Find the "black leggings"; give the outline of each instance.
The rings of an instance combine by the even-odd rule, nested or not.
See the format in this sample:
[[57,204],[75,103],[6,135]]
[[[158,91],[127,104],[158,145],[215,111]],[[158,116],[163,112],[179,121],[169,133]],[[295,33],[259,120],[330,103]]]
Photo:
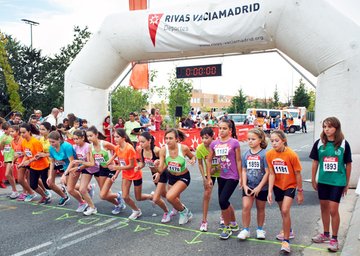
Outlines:
[[218,180],[218,193],[219,203],[221,210],[226,210],[230,205],[230,204],[229,200],[231,196],[236,188],[240,180],[226,179],[219,177]]
[[40,176],[42,181],[46,189],[50,189],[47,184],[48,172],[49,168],[47,168],[43,170],[36,170],[30,169],[30,187],[34,190],[36,190],[38,187],[38,183]]

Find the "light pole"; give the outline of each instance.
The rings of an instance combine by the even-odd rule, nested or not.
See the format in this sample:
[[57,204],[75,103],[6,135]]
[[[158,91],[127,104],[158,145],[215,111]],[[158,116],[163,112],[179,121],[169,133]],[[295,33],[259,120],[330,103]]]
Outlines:
[[32,40],[33,42],[32,35],[32,26],[36,26],[40,24],[40,23],[26,19],[21,19],[21,21],[25,22],[25,23],[30,25],[30,30],[31,40],[30,49],[32,49]]

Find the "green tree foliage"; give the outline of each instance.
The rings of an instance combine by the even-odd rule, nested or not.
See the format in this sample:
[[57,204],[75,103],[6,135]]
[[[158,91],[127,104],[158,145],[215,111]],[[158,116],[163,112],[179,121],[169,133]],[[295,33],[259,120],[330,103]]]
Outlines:
[[148,104],[148,94],[144,94],[140,91],[136,90],[129,86],[119,86],[116,90],[112,95],[112,114],[115,120],[120,117],[128,119],[129,113],[137,111],[138,112]]
[[[9,63],[13,70],[15,80],[20,86],[19,91],[20,97],[25,109],[25,117],[32,113],[34,109],[41,109],[45,115],[50,112],[53,107],[58,107],[63,105],[64,86],[64,77],[65,71],[71,62],[82,48],[90,36],[87,26],[84,30],[74,26],[74,38],[72,43],[60,49],[60,53],[52,57],[43,56],[40,50],[30,48],[22,45],[10,36],[8,35],[5,47],[8,54]],[[9,97],[4,94],[4,79],[0,71],[0,76],[1,102],[6,102],[3,97]],[[1,104],[1,110],[8,113],[10,109],[10,104]]]
[[169,80],[168,79],[170,86],[169,91],[169,95],[168,112],[171,119],[173,119],[175,115],[175,112],[176,106],[182,106],[183,108],[183,113],[189,113],[191,108],[190,101],[191,99],[193,86],[191,81],[190,80],[180,79],[176,79],[175,73],[173,73],[172,75],[171,73]]
[[23,113],[25,109],[24,108],[20,99],[19,91],[19,87],[18,83],[16,83],[11,65],[9,63],[7,53],[5,46],[7,40],[4,35],[0,32],[0,68],[1,74],[0,78],[1,98],[2,103],[0,107],[1,112],[4,117],[9,111],[17,111]]
[[238,95],[234,96],[231,101],[231,105],[228,109],[228,112],[231,113],[245,113],[247,108],[248,108],[247,100],[247,96],[244,93],[242,89],[239,89],[238,91]]
[[308,108],[307,108],[309,112],[314,112],[315,110],[315,105],[316,95],[315,91],[309,91],[309,93],[308,94],[310,99],[309,100],[310,102]]
[[293,105],[296,106],[304,106],[307,108],[309,107],[310,101],[310,96],[309,96],[305,87],[305,84],[301,78],[299,81],[299,84],[296,89],[293,99]]
[[280,104],[279,94],[278,89],[276,84],[274,93],[273,95],[272,108],[277,108],[281,105]]

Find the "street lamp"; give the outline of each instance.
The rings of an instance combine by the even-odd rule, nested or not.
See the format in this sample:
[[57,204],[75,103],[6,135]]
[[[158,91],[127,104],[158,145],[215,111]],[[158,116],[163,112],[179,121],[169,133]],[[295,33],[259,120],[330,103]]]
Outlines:
[[32,40],[33,42],[32,37],[32,26],[36,26],[40,24],[40,23],[26,19],[21,19],[21,21],[25,22],[25,23],[30,25],[30,29],[31,39],[30,49],[32,49]]

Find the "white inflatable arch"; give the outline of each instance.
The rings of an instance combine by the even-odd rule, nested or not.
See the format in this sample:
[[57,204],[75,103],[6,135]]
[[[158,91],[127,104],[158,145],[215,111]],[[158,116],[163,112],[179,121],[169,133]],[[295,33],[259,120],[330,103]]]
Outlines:
[[93,124],[100,125],[108,112],[108,88],[132,61],[154,60],[233,53],[246,53],[270,49],[278,49],[318,78],[316,103],[315,138],[321,133],[321,121],[328,116],[336,116],[341,120],[343,131],[352,148],[353,158],[353,169],[351,185],[355,185],[360,173],[360,158],[359,119],[358,112],[360,108],[360,27],[324,0],[273,0],[228,0],[199,2],[188,6],[174,6],[172,10],[150,10],[125,12],[108,16],[103,23],[101,28],[89,41],[68,68],[65,75],[65,111],[71,110],[79,116],[90,119]]

